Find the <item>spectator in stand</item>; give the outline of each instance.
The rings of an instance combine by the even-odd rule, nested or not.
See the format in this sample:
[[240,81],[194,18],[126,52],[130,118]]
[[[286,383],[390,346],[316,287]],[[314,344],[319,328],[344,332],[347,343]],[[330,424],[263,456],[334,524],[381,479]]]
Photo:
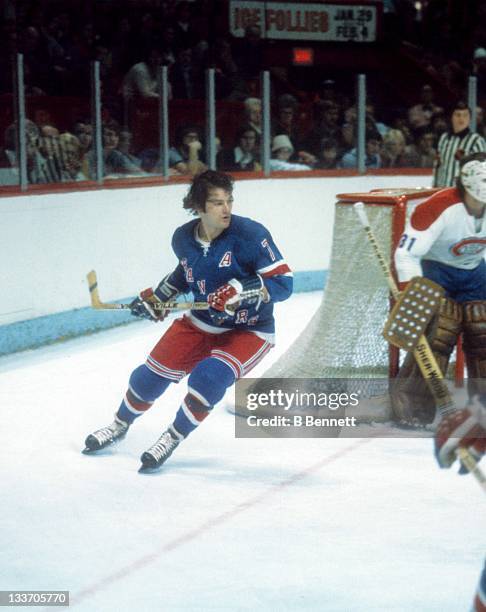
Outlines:
[[372,101],[368,99],[366,103],[366,120],[367,128],[371,130],[375,130],[383,137],[390,128],[378,118],[376,116],[376,106]]
[[162,61],[164,65],[171,66],[175,65],[177,54],[177,49],[175,29],[172,25],[166,24],[162,29],[159,43],[162,56]]
[[189,49],[194,47],[198,42],[199,37],[195,27],[194,27],[190,3],[186,1],[182,1],[177,4],[175,12],[175,18],[173,24],[175,35],[175,43],[178,48]]
[[46,44],[38,29],[32,26],[28,26],[22,31],[20,39],[20,47],[19,51],[23,54],[24,66],[28,72],[29,86],[43,92],[52,93],[52,87],[53,81],[50,60],[47,50]]
[[244,123],[252,127],[257,133],[259,137],[261,137],[262,131],[262,106],[261,99],[252,97],[244,99]]
[[316,105],[317,117],[316,123],[308,139],[307,147],[315,154],[319,154],[320,147],[323,139],[330,139],[339,140],[341,136],[340,111],[339,105],[333,101],[328,100],[320,102]]
[[381,152],[381,167],[386,168],[394,168],[409,167],[409,160],[406,154],[406,140],[404,135],[400,130],[394,129],[390,129],[383,137]]
[[82,150],[78,139],[73,134],[67,133],[60,134],[59,141],[61,154],[62,168],[61,180],[65,182],[80,181],[86,180],[87,178],[82,171]]
[[[375,130],[367,130],[366,134],[365,157],[365,169],[376,169],[382,167],[380,151],[381,151],[382,138],[379,132]],[[353,148],[353,149],[344,154],[338,165],[339,168],[348,169],[356,169],[358,166],[358,155],[357,148]]]
[[450,129],[442,134],[439,139],[437,147],[437,159],[434,168],[433,187],[443,187],[454,186],[459,172],[459,162],[462,157],[477,152],[482,152],[486,151],[486,141],[482,136],[470,130],[470,123],[471,117],[470,110],[464,101],[459,101],[453,107],[450,114]]
[[409,167],[422,168],[432,168],[436,160],[437,152],[435,148],[435,136],[430,128],[425,128],[417,137],[416,143],[408,146],[406,150],[406,155]]
[[349,151],[355,146],[356,138],[356,133],[355,124],[351,122],[344,122],[341,127],[340,138],[337,139],[340,145],[341,151],[339,157],[341,157],[344,153]]
[[434,91],[431,85],[425,83],[421,90],[419,103],[411,107],[408,111],[408,120],[409,124],[414,131],[422,129],[430,126],[433,116],[443,112],[443,108],[435,104],[434,99]]
[[435,143],[437,144],[439,139],[443,132],[447,131],[449,126],[448,127],[448,122],[445,113],[439,113],[432,118],[431,128],[434,134],[435,138]]
[[[43,184],[57,182],[60,180],[59,174],[53,171],[53,169],[41,153],[39,149],[40,141],[40,131],[37,125],[31,121],[26,119],[26,146],[27,168],[27,176],[29,184]],[[16,124],[12,124],[6,128],[4,140],[5,144],[5,153],[12,167],[19,168],[19,162],[17,152],[17,139],[16,132],[17,128]]]
[[405,138],[407,145],[411,145],[414,141],[414,137],[413,135],[407,119],[405,115],[399,113],[393,117],[391,124],[391,128],[394,129],[400,130],[403,134]]
[[285,134],[290,139],[292,146],[292,151],[298,151],[298,161],[310,165],[314,164],[316,160],[315,155],[306,150],[305,139],[303,132],[303,128],[299,125],[298,108],[298,103],[294,96],[287,94],[283,94],[278,98],[277,105],[277,115],[274,123],[272,127],[272,135],[276,136]]
[[336,82],[332,79],[326,79],[322,81],[316,94],[315,103],[318,104],[324,102],[332,102],[340,106],[341,104],[341,97],[338,93],[336,89]]
[[298,103],[295,97],[289,94],[282,94],[277,101],[277,112],[272,125],[272,133],[276,135],[283,133],[287,134],[292,139],[297,130],[296,125],[296,116],[298,105]]
[[[162,55],[160,49],[156,46],[150,46],[144,56],[143,61],[137,63],[132,66],[124,77],[122,86],[124,99],[127,101],[139,98],[159,98],[157,71],[158,67],[162,64]],[[169,98],[173,97],[169,86]]]
[[88,119],[83,119],[74,123],[73,132],[79,142],[81,150],[81,158],[83,158],[88,152],[91,149],[93,140],[93,131],[92,126]]
[[311,166],[303,163],[294,163],[288,162],[293,155],[294,151],[293,145],[286,134],[281,134],[274,137],[272,141],[271,154],[271,158],[269,161],[270,171],[293,171],[312,170]]
[[[117,122],[113,120],[102,125],[103,151],[103,171],[105,177],[124,175],[128,175],[135,176],[144,174],[140,166],[134,163],[118,150],[120,128]],[[96,179],[96,163],[94,151],[92,148],[87,154],[83,166],[83,171],[92,179]]]
[[192,50],[189,48],[183,48],[178,51],[176,62],[171,69],[170,79],[172,86],[173,97],[176,99],[204,99],[204,86],[201,71],[195,70],[192,59]]
[[202,154],[202,142],[201,131],[198,126],[190,125],[181,125],[176,132],[176,141],[175,146],[169,149],[169,167],[183,175],[194,176],[208,169],[201,158]]
[[238,69],[232,55],[231,45],[225,38],[219,37],[214,42],[209,51],[208,67],[215,69],[215,90],[217,99],[240,100],[245,97],[246,84],[239,74]]
[[50,175],[57,181],[61,181],[62,179],[63,164],[60,143],[60,133],[58,129],[51,125],[41,125],[40,130],[39,151],[46,161],[49,168]]
[[236,146],[231,149],[224,149],[217,155],[217,166],[220,170],[229,172],[240,171],[257,171],[261,170],[261,166],[258,161],[259,157],[259,136],[255,129],[249,125],[243,125],[238,131],[236,139]]
[[316,169],[333,169],[337,168],[340,148],[337,140],[333,138],[322,138],[319,149],[319,154],[316,162],[313,167]]
[[[389,127],[375,118],[375,106],[371,101],[367,101],[365,114],[366,128],[368,130],[378,132],[382,136],[388,131]],[[347,123],[357,124],[357,105],[353,105],[344,111],[344,121]]]
[[117,149],[128,161],[130,163],[140,168],[141,166],[141,160],[133,154],[132,149],[132,133],[127,130],[119,130],[119,139]]

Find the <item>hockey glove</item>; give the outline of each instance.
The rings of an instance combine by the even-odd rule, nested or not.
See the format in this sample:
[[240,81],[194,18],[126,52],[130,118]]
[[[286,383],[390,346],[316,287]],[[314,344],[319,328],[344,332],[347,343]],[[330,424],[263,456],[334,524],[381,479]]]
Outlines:
[[486,451],[486,408],[477,402],[466,408],[455,411],[444,416],[439,423],[435,435],[435,456],[441,468],[450,468],[456,459],[456,450],[460,447],[466,447],[478,462]]
[[208,295],[208,302],[211,308],[220,312],[223,312],[232,317],[236,309],[242,307],[249,305],[254,305],[257,311],[262,301],[269,302],[269,296],[262,279],[258,274],[241,280],[232,279],[212,293]]
[[166,276],[159,284],[154,292],[151,288],[143,290],[140,294],[130,305],[131,314],[138,317],[149,319],[156,322],[164,320],[170,311],[162,308],[162,303],[176,297],[179,293],[176,288],[169,284]]

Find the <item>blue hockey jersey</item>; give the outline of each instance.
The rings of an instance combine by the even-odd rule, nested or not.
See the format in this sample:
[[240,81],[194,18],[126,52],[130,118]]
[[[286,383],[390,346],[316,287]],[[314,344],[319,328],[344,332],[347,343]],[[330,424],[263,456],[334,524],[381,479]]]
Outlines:
[[271,299],[268,303],[261,303],[258,309],[253,305],[237,308],[234,317],[224,321],[222,325],[215,323],[208,311],[191,311],[190,318],[197,327],[212,333],[220,333],[230,329],[245,329],[266,334],[274,334],[273,302],[286,300],[292,294],[293,282],[292,273],[275,244],[269,232],[263,225],[248,218],[232,215],[230,226],[208,244],[199,238],[197,231],[199,219],[195,219],[178,228],[173,235],[172,246],[179,261],[178,265],[166,280],[181,293],[193,292],[195,301],[207,301],[207,296],[233,278],[240,280],[258,274],[262,277]]

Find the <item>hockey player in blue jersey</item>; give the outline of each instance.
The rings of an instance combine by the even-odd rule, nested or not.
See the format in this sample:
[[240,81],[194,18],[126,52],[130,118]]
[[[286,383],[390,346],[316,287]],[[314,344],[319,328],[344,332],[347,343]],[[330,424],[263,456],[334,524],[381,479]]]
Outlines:
[[130,304],[132,315],[161,322],[168,313],[156,309],[152,306],[172,299],[179,294],[192,292],[196,301],[208,301],[209,310],[193,310],[183,317],[175,320],[150,353],[145,363],[136,368],[130,376],[128,389],[111,425],[96,431],[87,437],[85,452],[95,452],[124,437],[135,419],[145,413],[172,382],[178,382],[188,375],[188,391],[171,425],[141,457],[141,471],[151,471],[160,467],[184,439],[204,420],[234,382],[249,372],[274,346],[274,330],[273,303],[287,299],[292,293],[292,274],[267,229],[262,225],[248,218],[232,215],[233,197],[233,179],[226,174],[209,170],[195,177],[184,201],[184,208],[196,215],[195,219],[178,228],[173,235],[172,246],[179,262],[174,271],[163,278],[155,290],[146,289]]

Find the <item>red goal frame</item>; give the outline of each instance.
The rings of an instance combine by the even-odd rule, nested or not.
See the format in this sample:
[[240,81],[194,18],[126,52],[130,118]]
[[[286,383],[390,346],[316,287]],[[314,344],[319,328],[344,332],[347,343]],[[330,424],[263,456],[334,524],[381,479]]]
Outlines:
[[[415,189],[411,188],[379,189],[364,193],[343,193],[337,195],[337,204],[347,204],[352,205],[359,201],[369,205],[384,206],[390,206],[392,211],[391,234],[391,250],[389,254],[390,267],[396,281],[397,279],[393,258],[393,254],[405,227],[407,208],[408,203],[415,200],[424,200],[439,191],[441,189],[420,187]],[[456,351],[455,380],[457,386],[462,386],[464,378],[464,355],[462,349],[462,336],[459,336]],[[392,379],[397,375],[399,367],[399,348],[389,345],[389,375]],[[390,306],[394,299],[390,298]]]

